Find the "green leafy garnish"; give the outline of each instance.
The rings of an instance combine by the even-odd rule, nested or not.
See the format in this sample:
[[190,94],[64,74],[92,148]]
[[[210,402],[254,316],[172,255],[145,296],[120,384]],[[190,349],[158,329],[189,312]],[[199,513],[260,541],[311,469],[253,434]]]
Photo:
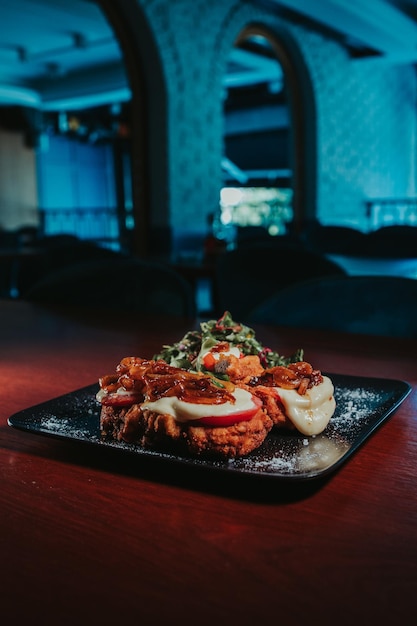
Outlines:
[[155,355],[153,359],[162,359],[172,366],[198,371],[202,370],[201,356],[210,348],[220,341],[227,341],[231,347],[237,347],[243,355],[258,355],[263,366],[267,368],[279,365],[286,365],[303,360],[303,350],[299,349],[291,356],[285,357],[263,345],[256,339],[254,330],[243,324],[234,321],[230,312],[226,311],[221,318],[200,323],[200,331],[196,330],[188,331],[181,340],[171,345],[164,345],[160,353]]

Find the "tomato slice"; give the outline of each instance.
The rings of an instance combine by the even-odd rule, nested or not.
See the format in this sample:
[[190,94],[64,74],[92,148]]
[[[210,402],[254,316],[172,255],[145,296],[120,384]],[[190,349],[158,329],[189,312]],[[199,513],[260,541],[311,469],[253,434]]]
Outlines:
[[258,411],[262,406],[262,400],[256,396],[252,396],[252,398],[254,405],[253,407],[244,411],[238,411],[233,413],[222,415],[205,416],[199,419],[189,422],[190,425],[195,426],[222,427],[227,427],[242,421],[249,421]]
[[215,358],[211,352],[209,352],[204,356],[203,360],[203,364],[205,368],[209,371],[213,371],[215,367],[216,363],[216,359]]
[[107,406],[123,407],[130,406],[136,403],[140,403],[143,399],[142,395],[128,393],[126,394],[115,393],[111,393],[104,396],[101,400],[101,404]]

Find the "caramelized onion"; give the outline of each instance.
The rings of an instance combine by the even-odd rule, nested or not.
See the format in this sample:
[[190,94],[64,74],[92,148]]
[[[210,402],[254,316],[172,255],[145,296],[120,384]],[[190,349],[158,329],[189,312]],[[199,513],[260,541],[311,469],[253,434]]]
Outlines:
[[121,361],[117,368],[117,376],[106,376],[101,379],[100,386],[108,391],[114,392],[119,386],[128,391],[142,392],[145,400],[154,401],[163,397],[175,396],[186,402],[202,404],[221,404],[227,402],[236,402],[232,393],[235,388],[232,383],[223,384],[206,374],[192,372],[171,366],[162,360],[154,361],[131,357],[127,357]]
[[267,387],[279,387],[283,389],[296,389],[300,395],[304,395],[308,389],[323,382],[323,376],[319,370],[314,370],[311,364],[307,362],[301,361],[300,362],[292,363],[287,366],[277,366],[266,369],[264,373],[251,379],[248,384],[253,387],[260,385]]

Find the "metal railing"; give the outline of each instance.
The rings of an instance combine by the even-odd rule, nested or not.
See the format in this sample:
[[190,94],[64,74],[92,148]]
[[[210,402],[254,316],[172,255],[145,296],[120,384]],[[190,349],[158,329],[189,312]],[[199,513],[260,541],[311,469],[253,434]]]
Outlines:
[[417,198],[413,197],[407,198],[393,198],[369,199],[365,201],[365,208],[368,225],[368,230],[374,230],[383,226],[398,224],[403,224],[417,226]]

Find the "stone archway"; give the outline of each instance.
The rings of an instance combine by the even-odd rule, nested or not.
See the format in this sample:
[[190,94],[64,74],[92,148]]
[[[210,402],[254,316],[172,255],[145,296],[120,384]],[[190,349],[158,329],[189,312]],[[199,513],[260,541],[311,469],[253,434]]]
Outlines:
[[240,33],[235,43],[237,45],[255,35],[261,35],[267,38],[286,77],[288,104],[291,124],[290,141],[290,150],[292,170],[293,202],[293,209],[294,213],[293,226],[295,233],[300,233],[306,225],[315,220],[316,210],[317,184],[317,146],[316,107],[314,93],[309,71],[297,43],[286,28],[273,28],[260,23],[253,23],[246,26]]

